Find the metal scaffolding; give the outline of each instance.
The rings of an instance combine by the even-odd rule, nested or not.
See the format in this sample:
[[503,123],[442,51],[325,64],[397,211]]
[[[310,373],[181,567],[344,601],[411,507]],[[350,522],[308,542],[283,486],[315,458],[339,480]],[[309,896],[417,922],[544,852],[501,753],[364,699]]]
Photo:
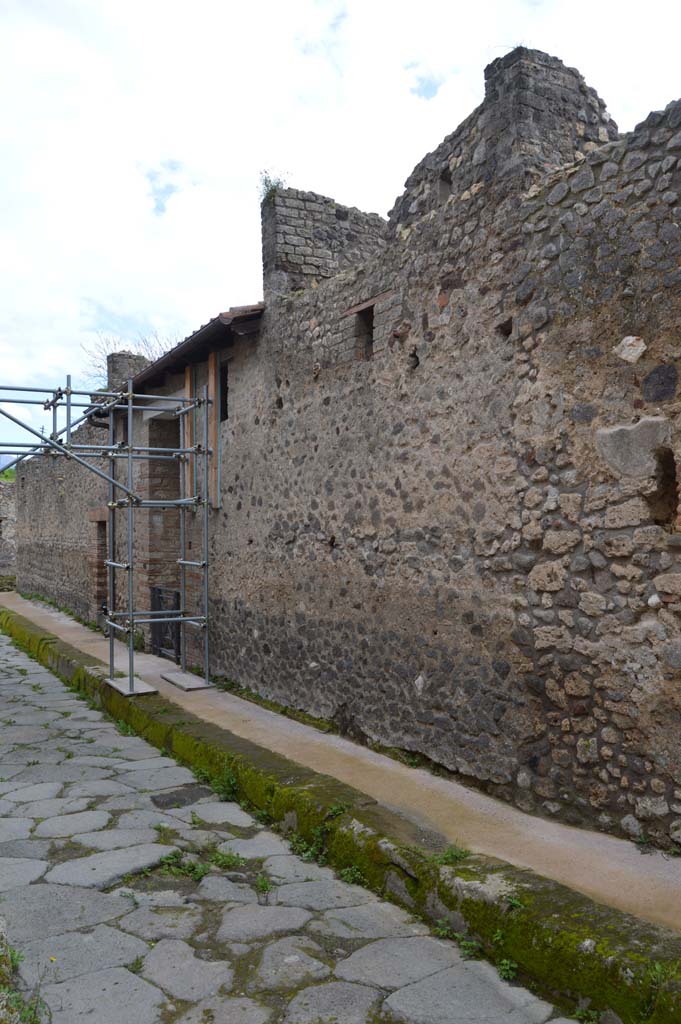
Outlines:
[[[107,578],[106,621],[109,641],[109,675],[107,683],[126,696],[154,692],[154,688],[135,678],[135,647],[137,626],[156,624],[179,624],[181,673],[187,672],[187,627],[203,632],[203,682],[184,687],[210,686],[209,663],[209,540],[209,457],[209,410],[212,403],[205,385],[199,397],[183,397],[134,393],[131,378],[125,390],[91,392],[74,390],[68,375],[65,387],[47,388],[0,386],[0,415],[39,439],[39,443],[0,442],[0,455],[16,456],[3,470],[10,469],[29,457],[65,458],[83,467],[108,483],[107,552],[104,562]],[[180,609],[151,610],[135,608],[135,533],[136,513],[146,510],[162,511],[177,510],[179,515],[179,557],[174,561],[179,569]],[[135,462],[173,461],[179,464],[179,494],[177,498],[148,499],[135,492]],[[179,447],[151,447],[134,443],[135,413],[171,414],[179,420]],[[40,406],[52,415],[52,431],[48,437],[5,409],[8,404]],[[75,427],[94,422],[108,426],[107,445],[82,444],[74,436]],[[201,559],[187,559],[188,513],[201,521]],[[187,606],[187,572],[201,574],[201,613],[189,613]],[[115,676],[115,644],[118,634],[128,646],[128,685]],[[116,560],[118,512],[124,512],[126,560]],[[117,609],[117,573],[126,573],[126,608]],[[123,441],[116,441],[116,416],[123,418],[128,428]],[[117,463],[125,463],[124,481],[117,478]],[[188,446],[187,417],[191,415],[193,429]],[[108,463],[108,472],[93,464],[94,459]],[[202,427],[202,441],[197,444],[198,426]],[[74,409],[86,409],[74,419]],[[17,394],[35,396],[18,398]]]

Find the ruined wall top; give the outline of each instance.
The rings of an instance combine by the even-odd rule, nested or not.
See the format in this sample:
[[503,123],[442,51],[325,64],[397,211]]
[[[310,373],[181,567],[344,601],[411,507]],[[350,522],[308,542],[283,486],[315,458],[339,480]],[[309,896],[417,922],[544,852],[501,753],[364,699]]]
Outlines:
[[598,146],[618,138],[617,126],[608,114],[604,103],[576,69],[566,67],[561,61],[542,52],[519,47],[485,68],[485,97],[483,103],[448,137],[419,163],[407,180],[404,194],[398,199],[389,215],[391,230],[401,229],[446,202],[451,194],[460,198],[494,180],[500,193],[528,186],[535,177],[584,155]]
[[285,294],[305,287],[316,280],[330,277],[343,270],[364,262],[380,254],[385,249],[386,223],[380,216],[340,205],[330,198],[314,193],[291,189],[278,189],[262,203],[262,241],[264,286],[265,298],[272,294]]
[[107,354],[107,387],[114,388],[124,384],[148,365],[149,361],[144,355],[127,351],[120,351]]
[[422,160],[407,179],[405,192],[397,199],[387,223],[377,215],[339,205],[328,197],[292,189],[276,189],[262,204],[263,271],[265,296],[285,295],[380,256],[389,240],[413,223],[442,206],[450,197],[465,199],[492,183],[499,201],[510,191],[526,189],[538,177],[588,154],[592,150],[618,138],[618,129],[596,92],[588,86],[579,71],[540,51],[519,47],[485,68],[485,97],[482,104],[431,153]]

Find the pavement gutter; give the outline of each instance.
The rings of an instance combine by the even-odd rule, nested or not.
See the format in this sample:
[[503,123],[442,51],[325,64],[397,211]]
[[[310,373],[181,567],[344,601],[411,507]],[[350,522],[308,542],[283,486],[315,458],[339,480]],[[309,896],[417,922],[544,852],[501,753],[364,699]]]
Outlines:
[[0,628],[22,648],[66,683],[148,741],[184,763],[230,798],[244,801],[312,855],[321,855],[336,869],[356,867],[372,890],[424,918],[430,924],[478,943],[480,954],[497,965],[514,964],[519,982],[573,1011],[578,1004],[594,1011],[610,1011],[607,1024],[678,1024],[681,1020],[681,934],[598,903],[554,881],[488,857],[473,855],[452,866],[436,862],[433,853],[447,846],[444,837],[420,828],[338,780],[315,772],[191,714],[159,696],[125,698],[102,682],[106,666],[13,611],[0,609]]

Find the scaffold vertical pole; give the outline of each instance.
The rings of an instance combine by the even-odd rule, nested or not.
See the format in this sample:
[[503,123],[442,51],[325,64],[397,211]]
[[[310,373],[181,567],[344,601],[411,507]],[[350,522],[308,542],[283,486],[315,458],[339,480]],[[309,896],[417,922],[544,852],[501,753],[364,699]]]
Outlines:
[[72,400],[71,375],[67,375],[66,380],[66,442],[69,446],[71,442],[71,404]]
[[[134,552],[134,507],[132,498],[130,493],[128,497],[127,520],[127,561],[128,583],[128,651],[129,694],[134,694],[134,645],[135,641],[134,604],[134,574],[133,570]],[[133,492],[133,468],[134,464],[132,459],[134,415],[133,408],[133,381],[129,378],[127,392],[127,485],[129,492]]]
[[[183,617],[187,614],[186,585],[186,512],[184,505],[180,505],[179,513],[180,547],[180,612]],[[180,497],[182,501],[186,496],[186,478],[189,472],[189,464],[188,457],[184,454],[180,456]],[[179,625],[180,629],[180,668],[182,672],[186,672],[186,637],[185,622],[181,621]],[[180,448],[184,450],[186,437],[185,416],[180,416]]]
[[210,686],[209,655],[209,613],[208,609],[209,597],[208,563],[209,559],[209,409],[208,386],[204,385],[202,394],[203,400],[204,423],[203,452],[203,552],[202,557],[203,589],[204,639],[204,672],[206,685]]
[[[107,618],[112,620],[115,609],[115,543],[115,492],[114,483],[109,483],[109,494],[107,552],[108,563],[107,568]],[[115,473],[115,460],[112,455],[115,442],[115,416],[113,407],[109,407],[108,420],[108,439],[110,451],[109,464],[109,475],[113,480]],[[109,648],[109,677],[112,681],[115,677],[115,630],[110,624],[108,628]]]

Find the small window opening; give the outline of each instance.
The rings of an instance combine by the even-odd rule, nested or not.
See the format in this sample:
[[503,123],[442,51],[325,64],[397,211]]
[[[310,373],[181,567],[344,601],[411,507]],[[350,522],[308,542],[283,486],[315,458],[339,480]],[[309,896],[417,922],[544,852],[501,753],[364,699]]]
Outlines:
[[447,167],[441,174],[438,183],[439,200],[445,203],[451,194],[452,188],[452,176],[450,171]]
[[496,326],[496,330],[501,336],[505,338],[509,338],[513,331],[513,318],[509,318]]
[[355,323],[356,357],[361,360],[370,360],[373,358],[374,336],[374,307],[372,306],[357,312]]
[[229,362],[224,362],[220,368],[220,422],[226,421],[229,417]]
[[661,448],[656,451],[656,490],[646,496],[653,520],[656,524],[669,527],[673,530],[677,525],[677,520],[679,509],[679,484],[674,454],[670,448]]

